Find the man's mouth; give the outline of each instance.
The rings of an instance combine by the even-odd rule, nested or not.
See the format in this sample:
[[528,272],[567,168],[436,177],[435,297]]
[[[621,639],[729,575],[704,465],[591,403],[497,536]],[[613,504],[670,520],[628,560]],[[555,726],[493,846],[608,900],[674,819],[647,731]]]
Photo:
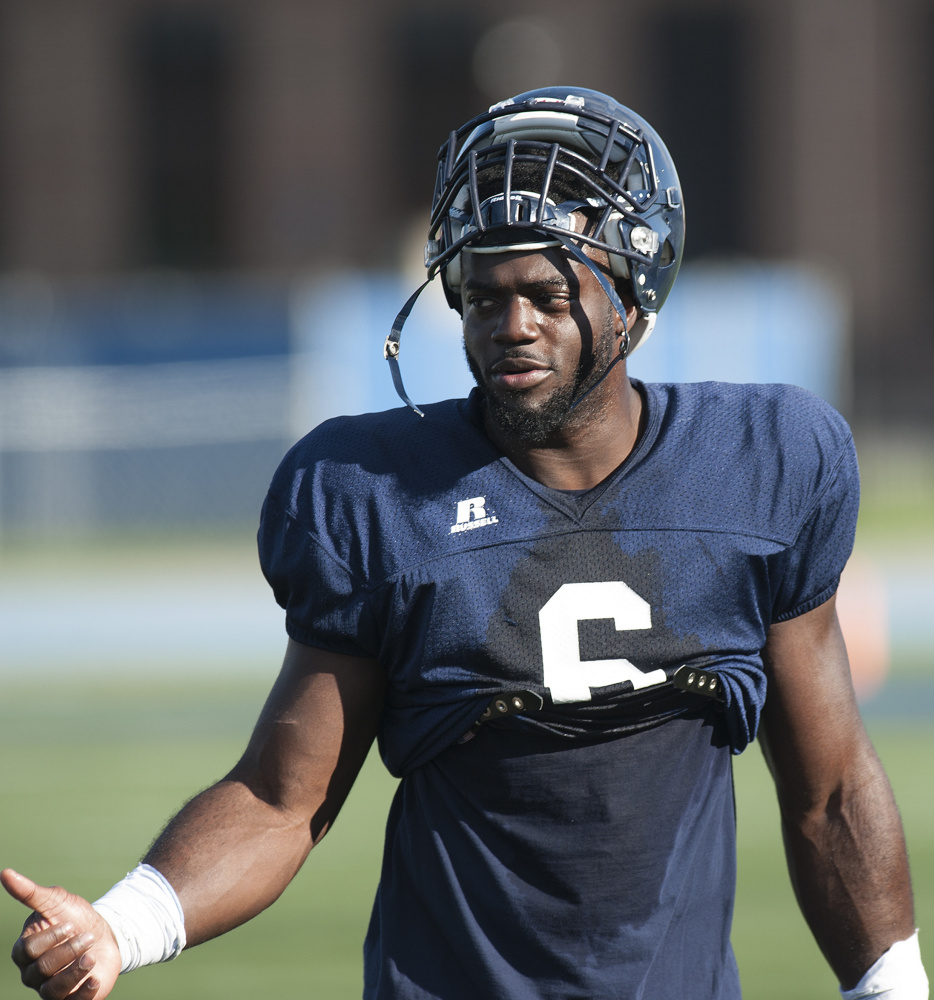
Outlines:
[[544,363],[528,358],[506,358],[499,361],[490,368],[490,379],[493,384],[512,389],[527,389],[538,385],[552,374],[552,370]]

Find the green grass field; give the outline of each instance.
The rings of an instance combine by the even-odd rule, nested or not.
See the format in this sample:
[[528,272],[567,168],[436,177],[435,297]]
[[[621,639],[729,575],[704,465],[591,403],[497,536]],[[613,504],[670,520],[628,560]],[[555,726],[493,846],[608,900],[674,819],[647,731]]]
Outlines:
[[[218,683],[194,676],[194,680],[157,683],[78,680],[4,683],[0,715],[0,865],[12,865],[40,881],[64,884],[94,898],[132,866],[163,823],[185,798],[222,774],[240,752],[265,691],[265,679]],[[209,1000],[242,996],[327,998],[334,1000],[361,996],[361,945],[377,878],[383,822],[394,784],[372,756],[337,824],[280,901],[252,923],[165,966],[142,970],[120,981],[114,995],[129,1000]],[[831,998],[837,988],[796,910],[784,870],[771,783],[755,747],[736,762],[740,849],[740,882],[733,938],[748,1000]],[[929,727],[887,724],[874,727],[873,734],[896,789],[908,833],[916,885],[919,923],[930,936],[921,938],[930,969],[934,961],[934,805],[929,774],[934,738]],[[26,914],[13,900],[0,901],[0,937],[4,956]],[[27,996],[11,963],[0,964],[0,998]]]

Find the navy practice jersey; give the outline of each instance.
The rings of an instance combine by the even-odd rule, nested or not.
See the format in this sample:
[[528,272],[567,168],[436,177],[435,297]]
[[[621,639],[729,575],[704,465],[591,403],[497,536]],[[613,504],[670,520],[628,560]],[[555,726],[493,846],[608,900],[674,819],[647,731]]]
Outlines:
[[[292,449],[272,481],[260,529],[261,561],[294,640],[340,653],[378,658],[389,679],[378,743],[387,768],[402,779],[390,813],[381,879],[365,947],[365,997],[382,999],[573,998],[734,1000],[740,992],[729,939],[735,880],[735,842],[730,757],[754,737],[766,689],[760,653],[771,624],[805,613],[832,595],[852,544],[858,499],[855,457],[848,429],[836,411],[803,390],[785,386],[635,385],[645,400],[646,427],[629,459],[600,485],[580,495],[550,489],[523,475],[484,435],[476,397],[427,406],[424,420],[405,409],[327,421]],[[676,688],[671,677],[683,664],[716,672],[725,696],[723,704]]]

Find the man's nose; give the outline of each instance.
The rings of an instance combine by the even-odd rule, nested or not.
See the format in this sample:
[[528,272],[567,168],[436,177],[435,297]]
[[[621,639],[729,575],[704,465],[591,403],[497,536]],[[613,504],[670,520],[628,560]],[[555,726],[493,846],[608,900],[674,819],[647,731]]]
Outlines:
[[538,311],[532,302],[521,296],[516,296],[508,300],[501,312],[492,338],[499,342],[525,342],[537,339],[540,333]]

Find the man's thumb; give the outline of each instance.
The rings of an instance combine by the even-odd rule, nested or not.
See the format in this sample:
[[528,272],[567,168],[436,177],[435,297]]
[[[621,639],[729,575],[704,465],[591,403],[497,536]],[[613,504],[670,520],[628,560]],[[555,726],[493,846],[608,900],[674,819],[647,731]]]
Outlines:
[[61,914],[69,895],[63,887],[44,887],[11,869],[4,869],[0,874],[0,882],[10,895],[28,907],[39,913],[44,917],[54,922],[55,918]]

